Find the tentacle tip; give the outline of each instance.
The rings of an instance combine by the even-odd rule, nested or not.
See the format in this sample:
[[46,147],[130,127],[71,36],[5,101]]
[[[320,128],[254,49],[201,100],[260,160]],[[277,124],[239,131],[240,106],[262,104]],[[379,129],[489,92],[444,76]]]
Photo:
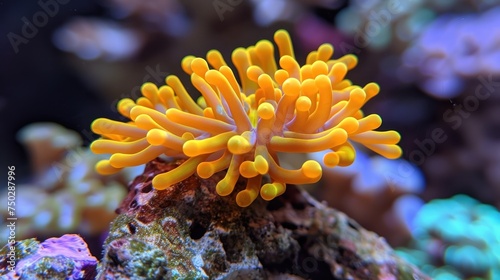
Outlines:
[[258,155],[255,160],[254,164],[255,168],[260,175],[263,175],[268,173],[269,169],[269,165],[268,161],[263,157],[264,156]]
[[166,182],[158,175],[154,177],[152,181],[152,185],[155,189],[160,190],[164,190],[170,187],[172,184]]
[[238,135],[231,137],[227,143],[227,147],[230,152],[237,155],[242,154],[249,152],[249,150],[253,148],[253,147],[249,141],[243,137],[239,135]]
[[313,160],[307,160],[302,166],[302,171],[305,177],[312,179],[320,179],[322,175],[322,170],[321,166],[317,161]]
[[194,157],[202,153],[202,148],[197,142],[197,140],[189,140],[185,142],[182,147],[182,151],[186,156],[190,157]]
[[325,154],[323,158],[324,165],[330,168],[332,168],[338,165],[340,161],[340,158],[338,154],[334,152],[330,152],[330,153]]
[[227,196],[231,194],[233,190],[234,186],[231,186],[228,181],[230,181],[229,180],[228,176],[217,183],[216,187],[216,191],[218,195],[223,196]]
[[104,118],[96,118],[91,124],[91,130],[95,133],[101,134],[100,133],[100,129],[102,125],[106,122],[106,119]]
[[158,89],[157,87],[154,83],[150,82],[146,82],[141,86],[141,90],[142,92],[149,91],[157,90]]
[[275,185],[271,184],[266,184],[261,187],[260,194],[263,199],[267,201],[269,201],[273,199],[278,195],[278,191]]
[[150,145],[158,146],[162,145],[165,141],[167,139],[166,132],[158,129],[153,129],[149,131],[148,132],[146,137],[148,142],[148,143],[152,144]]
[[203,179],[207,179],[211,177],[215,172],[213,171],[215,171],[212,164],[205,162],[204,163],[200,163],[197,167],[197,173],[199,177]]
[[386,154],[383,155],[387,158],[390,159],[397,159],[401,157],[403,153],[402,148],[397,145],[391,145],[392,150],[391,148]]
[[274,117],[275,115],[275,109],[270,103],[266,102],[259,104],[257,111],[258,116],[263,119],[268,120]]
[[236,201],[237,205],[244,208],[244,207],[248,207],[255,199],[248,190],[243,190],[238,193],[236,197]]
[[114,174],[120,171],[123,168],[116,168],[111,165],[109,161],[110,160],[102,160],[98,162],[95,167],[96,172],[102,175],[109,175]]
[[96,154],[100,154],[99,144],[98,140],[96,140],[90,144],[89,148],[92,152]]

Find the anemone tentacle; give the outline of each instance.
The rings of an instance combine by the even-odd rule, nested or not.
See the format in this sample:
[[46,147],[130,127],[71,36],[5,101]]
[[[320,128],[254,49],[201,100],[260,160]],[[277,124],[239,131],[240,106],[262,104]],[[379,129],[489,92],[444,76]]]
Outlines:
[[[166,85],[159,87],[151,83],[146,83],[140,88],[143,96],[136,101],[126,98],[118,103],[118,112],[131,121],[126,123],[101,118],[93,121],[92,130],[103,137],[90,145],[94,153],[111,153],[109,160],[104,160],[95,165],[99,173],[111,174],[125,167],[145,163],[156,157],[164,155],[188,159],[172,171],[156,175],[152,185],[157,189],[165,189],[194,174],[207,179],[217,172],[227,169],[226,176],[217,184],[216,192],[223,197],[231,194],[240,175],[247,179],[247,187],[237,193],[236,201],[239,206],[247,208],[259,195],[265,200],[270,200],[284,193],[287,184],[315,183],[321,178],[322,168],[318,162],[311,160],[304,162],[300,169],[290,170],[281,167],[277,156],[277,152],[304,153],[328,150],[323,159],[324,166],[330,167],[351,165],[357,153],[352,143],[356,142],[388,158],[398,158],[402,152],[397,144],[401,136],[395,131],[375,131],[383,122],[377,114],[364,116],[361,107],[380,92],[379,86],[373,82],[362,87],[354,84],[345,77],[358,63],[356,56],[349,54],[333,60],[334,48],[328,44],[324,44],[307,56],[306,64],[301,66],[296,60],[290,36],[285,30],[278,30],[274,36],[279,59],[275,60],[275,47],[270,41],[261,40],[254,46],[234,49],[231,59],[237,70],[233,72],[219,51],[213,49],[207,53],[206,59],[189,55],[181,61],[182,69],[190,76],[191,82],[201,95],[197,101],[193,100],[178,77],[172,75],[165,78]],[[264,176],[269,176],[270,183],[262,184]]]

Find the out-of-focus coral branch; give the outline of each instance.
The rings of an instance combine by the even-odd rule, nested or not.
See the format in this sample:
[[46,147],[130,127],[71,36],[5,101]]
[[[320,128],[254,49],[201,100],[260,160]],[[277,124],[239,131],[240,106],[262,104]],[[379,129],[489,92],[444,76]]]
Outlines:
[[[94,165],[103,158],[92,153],[86,148],[80,147],[82,141],[77,133],[54,123],[36,123],[23,128],[19,133],[19,139],[27,148],[32,158],[35,174],[28,184],[18,184],[17,206],[17,240],[37,236],[48,236],[73,232],[78,232],[83,234],[98,235],[107,230],[109,223],[116,216],[115,209],[126,194],[126,186],[134,177],[142,171],[143,166],[125,171],[112,176],[101,176],[95,172]],[[0,229],[2,243],[6,242],[8,228],[4,227]],[[7,217],[7,207],[0,209],[1,217]],[[7,202],[7,192],[3,192],[1,199]]]

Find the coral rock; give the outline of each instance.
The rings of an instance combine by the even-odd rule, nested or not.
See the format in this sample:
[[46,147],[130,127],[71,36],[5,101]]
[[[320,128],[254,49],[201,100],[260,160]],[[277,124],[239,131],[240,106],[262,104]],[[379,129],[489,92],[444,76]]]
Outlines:
[[[167,162],[157,159],[147,165],[144,174],[136,178],[130,186],[129,194],[118,210],[120,214],[113,223],[104,248],[104,256],[99,271],[98,279],[122,279],[126,278],[141,279],[430,279],[395,255],[383,238],[365,230],[344,214],[326,207],[295,187],[289,187],[283,195],[269,202],[259,199],[248,208],[240,208],[234,201],[235,193],[222,198],[215,191],[216,183],[224,177],[224,172],[218,173],[208,179],[202,179],[194,175],[164,190],[154,190],[151,182],[155,175],[171,170],[179,165],[182,161]],[[237,189],[245,189],[244,179],[236,184]]]
[[[67,279],[95,279],[98,261],[89,251],[87,245],[80,236],[72,234],[67,234],[57,238],[50,238],[41,243],[34,238],[16,242],[14,245],[9,244],[2,248],[0,252],[0,279]],[[8,261],[13,261],[10,256],[14,251],[15,253],[15,270],[10,269],[14,263]],[[16,250],[11,251],[9,246],[13,246]]]

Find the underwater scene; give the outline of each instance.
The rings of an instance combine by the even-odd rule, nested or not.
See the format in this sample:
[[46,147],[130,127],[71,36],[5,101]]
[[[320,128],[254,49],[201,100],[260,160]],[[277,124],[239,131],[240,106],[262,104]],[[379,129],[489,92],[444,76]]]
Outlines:
[[500,280],[500,0],[142,0],[107,0],[97,1],[43,0],[35,1],[0,1],[0,132],[1,177],[0,279],[271,279],[492,280]]

